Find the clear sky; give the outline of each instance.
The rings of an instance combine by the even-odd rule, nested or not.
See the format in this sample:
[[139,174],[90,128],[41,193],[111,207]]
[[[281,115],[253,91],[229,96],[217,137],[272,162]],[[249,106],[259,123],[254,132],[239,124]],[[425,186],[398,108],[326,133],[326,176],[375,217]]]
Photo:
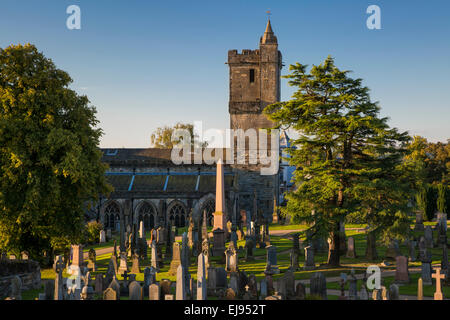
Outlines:
[[[282,74],[288,73],[288,65],[298,61],[304,64],[318,64],[331,54],[340,68],[354,71],[353,76],[364,78],[364,84],[371,88],[372,99],[380,102],[383,116],[389,116],[391,125],[425,137],[432,141],[446,141],[450,134],[450,0],[390,0],[386,1],[346,0],[226,0],[156,1],[132,0],[122,1],[100,0],[0,0],[0,47],[21,43],[33,43],[60,68],[67,71],[74,80],[72,87],[81,94],[86,94],[97,109],[101,128],[105,131],[100,147],[150,147],[150,133],[159,126],[183,122],[203,121],[205,128],[228,129],[228,68],[226,63],[228,49],[256,49],[266,26],[268,8],[272,11],[271,21],[286,65]],[[81,7],[81,30],[68,30],[66,8],[73,3]],[[381,30],[370,30],[366,27],[367,7],[374,4],[381,8]],[[281,87],[283,100],[289,99],[293,92],[284,79]]]

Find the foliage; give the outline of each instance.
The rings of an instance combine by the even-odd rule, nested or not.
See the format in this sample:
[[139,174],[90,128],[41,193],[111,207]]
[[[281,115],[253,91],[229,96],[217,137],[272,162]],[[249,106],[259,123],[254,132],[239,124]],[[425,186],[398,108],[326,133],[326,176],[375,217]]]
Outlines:
[[87,224],[85,232],[85,241],[83,242],[90,244],[95,244],[99,242],[100,231],[103,229],[103,225],[99,222],[95,221],[91,221],[87,223]]
[[427,221],[431,221],[433,218],[437,208],[436,201],[435,191],[433,187],[427,184],[424,184],[419,186],[416,196],[416,201],[418,209],[424,213],[424,219]]
[[85,96],[80,96],[68,87],[72,80],[67,73],[59,69],[32,45],[26,44],[0,49],[0,235],[0,249],[11,251],[29,251],[31,259],[42,261],[44,251],[51,255],[51,250],[81,240],[84,221],[83,210],[83,203],[96,200],[98,194],[110,191],[104,176],[106,167],[101,161],[101,154],[98,145],[102,131],[96,128],[98,122],[95,108],[88,106],[90,100]]
[[418,183],[426,183],[434,185],[441,183],[449,186],[450,180],[450,145],[448,140],[447,143],[438,142],[434,143],[428,142],[425,138],[418,136],[414,136],[413,141],[408,146],[408,153],[405,158],[406,162],[414,168],[416,178]]
[[287,193],[287,206],[282,210],[297,218],[293,221],[301,221],[312,225],[310,229],[316,235],[325,233],[330,236],[329,265],[339,265],[339,224],[349,214],[355,212],[374,229],[387,229],[399,236],[407,229],[407,220],[405,215],[407,195],[410,191],[410,176],[403,171],[402,160],[406,151],[405,147],[410,138],[407,133],[400,133],[387,125],[387,119],[379,117],[379,106],[370,100],[369,89],[362,86],[362,80],[349,78],[348,71],[341,71],[336,67],[332,58],[328,57],[321,65],[315,66],[307,73],[306,66],[299,63],[290,66],[291,74],[284,77],[290,79],[289,84],[298,88],[290,101],[272,104],[263,111],[275,124],[276,128],[290,128],[298,132],[299,138],[294,141],[295,148],[288,149],[290,165],[295,166],[294,179],[297,189]]
[[182,143],[182,139],[179,137],[176,138],[173,136],[176,130],[185,130],[189,131],[191,139],[190,143],[192,147],[207,147],[207,142],[198,143],[196,146],[194,139],[198,138],[198,136],[194,134],[194,128],[192,124],[178,123],[172,127],[166,126],[157,128],[151,135],[151,143],[154,148],[172,149],[176,145],[179,143]]
[[439,184],[437,188],[438,192],[437,201],[437,210],[442,213],[450,213],[449,209],[450,205],[450,193],[447,186],[443,184]]

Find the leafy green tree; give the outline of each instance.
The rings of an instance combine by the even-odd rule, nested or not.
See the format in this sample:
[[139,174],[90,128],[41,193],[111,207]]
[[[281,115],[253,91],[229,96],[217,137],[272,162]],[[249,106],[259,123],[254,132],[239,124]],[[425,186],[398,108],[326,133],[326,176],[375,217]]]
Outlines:
[[448,188],[447,186],[443,184],[439,184],[437,188],[438,192],[437,201],[437,210],[442,213],[449,213],[449,201],[448,203],[449,197],[449,193]]
[[195,144],[194,138],[197,138],[198,136],[194,134],[194,129],[193,124],[185,123],[176,123],[173,127],[167,126],[159,127],[152,133],[151,138],[151,143],[154,148],[171,149],[176,145],[181,142],[179,138],[172,139],[172,136],[175,131],[179,129],[182,130],[188,130],[190,134],[191,140],[191,146],[194,147],[199,147],[199,148],[208,146],[206,142],[202,142]]
[[308,223],[313,234],[328,234],[330,243],[328,258],[328,265],[335,266],[340,264],[339,245],[339,222],[344,220],[347,215],[355,213],[367,221],[385,227],[389,224],[393,233],[405,229],[405,215],[401,212],[406,206],[408,187],[408,180],[402,169],[402,159],[405,153],[405,145],[410,139],[407,133],[400,133],[387,125],[387,119],[379,117],[379,106],[370,100],[368,87],[362,87],[362,80],[349,78],[348,71],[341,71],[336,67],[332,58],[328,57],[321,65],[315,66],[307,74],[307,66],[299,63],[290,66],[291,74],[284,77],[289,79],[289,84],[298,88],[291,101],[276,103],[269,106],[263,111],[275,124],[276,128],[292,129],[298,132],[299,136],[293,143],[297,148],[288,150],[290,164],[296,167],[294,174],[296,189],[286,195],[288,202],[283,211],[300,221]]
[[101,130],[95,128],[98,123],[95,108],[88,106],[90,100],[85,96],[80,96],[68,87],[72,80],[67,73],[59,69],[32,45],[13,45],[5,49],[0,49],[0,227],[0,249],[15,253],[26,250],[32,259],[42,261],[44,252],[50,257],[52,249],[80,241],[85,227],[84,220],[83,203],[97,200],[98,194],[111,191],[104,177],[106,167],[101,161],[101,153],[98,147]]

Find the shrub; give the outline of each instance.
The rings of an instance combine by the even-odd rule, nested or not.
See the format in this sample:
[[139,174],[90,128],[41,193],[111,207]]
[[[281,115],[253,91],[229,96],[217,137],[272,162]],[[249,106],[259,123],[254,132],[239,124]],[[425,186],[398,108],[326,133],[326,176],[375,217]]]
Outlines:
[[86,231],[85,242],[89,244],[94,244],[99,242],[100,231],[103,229],[103,225],[99,222],[95,221],[89,221],[86,227]]

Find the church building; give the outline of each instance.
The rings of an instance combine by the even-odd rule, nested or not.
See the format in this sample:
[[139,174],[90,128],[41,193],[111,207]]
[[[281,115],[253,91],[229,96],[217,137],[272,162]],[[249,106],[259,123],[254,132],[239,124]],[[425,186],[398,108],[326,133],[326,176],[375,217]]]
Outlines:
[[[196,221],[202,220],[204,210],[207,214],[208,224],[213,224],[212,215],[215,209],[215,183],[216,165],[203,163],[175,165],[171,160],[171,150],[154,148],[140,149],[121,148],[123,149],[102,149],[103,154],[102,161],[109,165],[106,175],[109,183],[115,188],[108,198],[102,197],[94,213],[106,229],[116,230],[125,226],[138,224],[143,220],[146,230],[159,226],[167,226],[169,221],[178,227],[186,226],[191,216]],[[267,105],[280,101],[280,72],[282,68],[282,56],[278,48],[278,43],[269,19],[264,33],[259,42],[259,49],[238,51],[233,49],[228,52],[229,80],[229,109],[231,129],[252,129],[272,128],[272,123],[261,113]],[[271,222],[274,209],[274,201],[278,202],[280,198],[280,185],[284,176],[280,171],[272,175],[260,175],[261,164],[226,164],[224,168],[225,183],[226,215],[228,220],[237,223],[244,211],[248,211],[253,221]],[[231,150],[223,149],[224,155]]]

